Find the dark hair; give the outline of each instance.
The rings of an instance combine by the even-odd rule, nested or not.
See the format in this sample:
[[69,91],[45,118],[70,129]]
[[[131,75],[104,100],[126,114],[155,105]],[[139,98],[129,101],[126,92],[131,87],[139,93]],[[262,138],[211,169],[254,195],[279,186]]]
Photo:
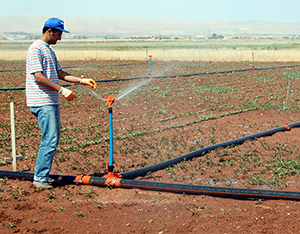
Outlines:
[[[43,35],[50,27],[43,27],[42,31]],[[53,28],[51,28],[52,32],[54,33],[58,31],[60,31],[60,30]]]

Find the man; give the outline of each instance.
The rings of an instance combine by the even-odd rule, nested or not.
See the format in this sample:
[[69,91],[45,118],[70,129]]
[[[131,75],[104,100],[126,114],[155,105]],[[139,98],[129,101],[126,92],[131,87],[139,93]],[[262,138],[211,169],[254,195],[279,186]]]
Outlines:
[[60,136],[60,117],[59,94],[60,94],[69,101],[72,101],[77,96],[70,90],[59,85],[59,79],[73,83],[80,83],[84,85],[89,85],[95,90],[97,86],[96,82],[92,79],[87,78],[83,79],[72,75],[62,70],[54,52],[50,45],[55,44],[61,39],[63,32],[70,33],[64,29],[64,23],[61,19],[55,18],[50,18],[45,22],[42,35],[39,39],[32,43],[27,52],[26,65],[26,99],[27,105],[30,109],[31,113],[37,118],[42,134],[34,175],[34,180],[33,185],[38,188],[45,189],[50,189],[54,187],[49,184],[49,175]]

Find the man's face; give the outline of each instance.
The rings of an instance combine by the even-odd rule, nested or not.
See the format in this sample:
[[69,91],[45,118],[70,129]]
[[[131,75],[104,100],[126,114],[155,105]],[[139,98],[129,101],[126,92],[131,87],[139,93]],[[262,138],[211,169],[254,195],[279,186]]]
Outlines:
[[50,35],[49,44],[56,44],[58,40],[61,40],[62,32],[63,31],[56,30],[58,31],[53,31],[50,29],[48,29],[52,31],[48,34]]

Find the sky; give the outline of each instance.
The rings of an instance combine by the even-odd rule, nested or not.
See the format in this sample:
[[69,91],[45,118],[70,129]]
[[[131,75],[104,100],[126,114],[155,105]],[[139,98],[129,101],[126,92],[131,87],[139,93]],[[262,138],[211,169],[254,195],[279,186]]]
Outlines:
[[299,12],[300,6],[300,0],[171,0],[93,0],[25,0],[0,0],[1,7],[0,10],[0,16],[30,15],[47,16],[52,16],[99,17],[133,17],[156,18],[168,17],[176,19],[189,21],[194,20],[207,21],[211,20],[232,21],[246,20],[265,21],[274,21],[288,23],[300,23],[300,16]]

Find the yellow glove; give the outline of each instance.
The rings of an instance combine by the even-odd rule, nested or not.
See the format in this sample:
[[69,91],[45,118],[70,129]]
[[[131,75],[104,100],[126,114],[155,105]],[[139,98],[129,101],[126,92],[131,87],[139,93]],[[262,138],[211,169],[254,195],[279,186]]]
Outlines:
[[89,85],[90,86],[95,90],[97,86],[96,82],[92,79],[84,78],[82,79],[81,79],[80,83],[84,85]]
[[66,101],[71,101],[76,98],[76,95],[70,90],[63,87],[61,87],[61,90],[60,88],[59,93],[60,93],[68,100]]

